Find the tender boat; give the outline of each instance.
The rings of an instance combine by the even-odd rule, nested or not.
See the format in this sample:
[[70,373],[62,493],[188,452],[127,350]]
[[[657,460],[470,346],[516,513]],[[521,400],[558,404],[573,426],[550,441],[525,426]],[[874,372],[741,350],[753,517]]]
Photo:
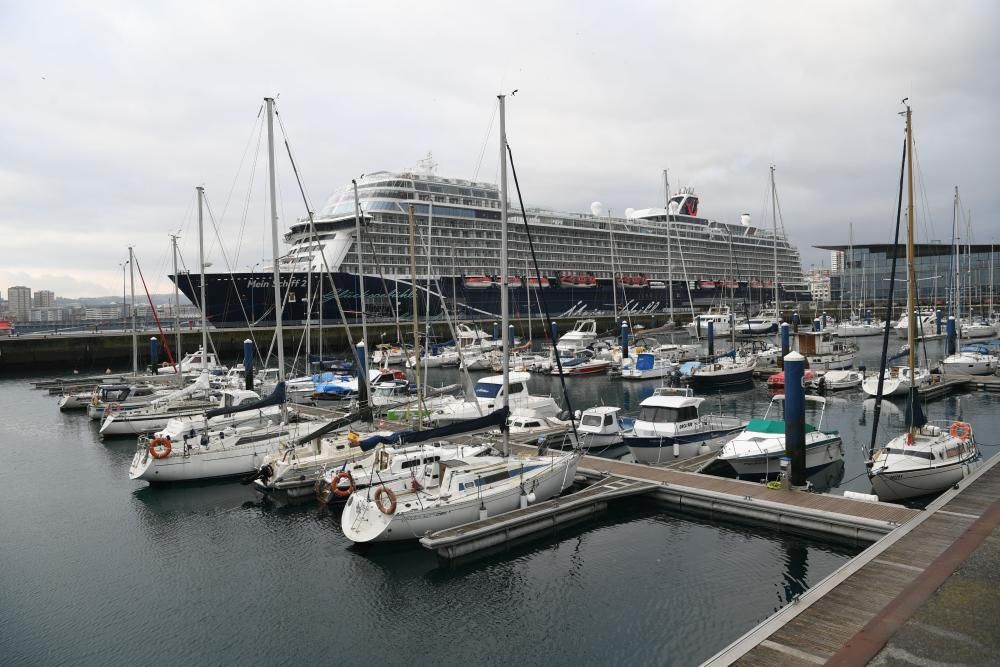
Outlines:
[[746,421],[738,418],[719,415],[701,415],[700,410],[705,398],[695,397],[689,388],[683,389],[662,387],[655,390],[654,395],[641,402],[639,415],[634,421],[631,431],[624,434],[624,441],[635,460],[640,463],[659,464],[687,458],[718,449],[724,441],[746,426]]
[[[780,459],[785,456],[785,423],[781,420],[768,419],[772,410],[780,413],[785,395],[778,395],[773,398],[763,419],[753,419],[747,424],[745,429],[723,446],[718,459],[729,463],[739,477],[748,476],[759,478],[775,475],[781,471]],[[815,469],[843,458],[843,443],[837,431],[820,431],[826,404],[826,398],[807,395],[804,401],[820,406],[820,415],[817,425],[805,424],[806,470]]]

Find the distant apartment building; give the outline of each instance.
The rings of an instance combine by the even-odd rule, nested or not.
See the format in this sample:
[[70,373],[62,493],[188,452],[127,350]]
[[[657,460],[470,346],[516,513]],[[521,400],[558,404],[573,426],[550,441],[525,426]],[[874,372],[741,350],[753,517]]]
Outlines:
[[8,288],[9,313],[13,319],[24,322],[29,321],[32,306],[31,289],[25,286],[13,286]]
[[53,291],[47,290],[38,290],[33,296],[33,306],[36,308],[47,308],[55,306],[55,295]]
[[818,302],[829,301],[831,296],[831,279],[830,281],[831,270],[823,268],[814,268],[809,271],[808,276],[808,280],[813,300]]
[[35,308],[31,310],[30,322],[60,322],[69,319],[64,308],[57,306],[50,306],[48,307]]
[[120,321],[122,316],[121,304],[112,304],[114,305],[96,306],[86,306],[84,313],[84,319],[88,321],[111,321],[116,320]]
[[845,260],[844,251],[832,250],[830,253],[830,265],[831,267],[830,272],[836,274],[844,271]]

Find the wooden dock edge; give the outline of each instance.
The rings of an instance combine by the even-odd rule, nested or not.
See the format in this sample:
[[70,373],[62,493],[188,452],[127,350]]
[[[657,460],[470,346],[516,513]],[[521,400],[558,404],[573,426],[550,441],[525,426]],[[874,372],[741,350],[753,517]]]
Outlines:
[[778,630],[862,568],[868,564],[934,514],[1000,461],[1000,456],[994,456],[971,475],[959,483],[957,488],[950,489],[928,505],[926,509],[879,540],[805,592],[704,662],[702,667],[724,667],[732,664],[758,645],[767,640]]

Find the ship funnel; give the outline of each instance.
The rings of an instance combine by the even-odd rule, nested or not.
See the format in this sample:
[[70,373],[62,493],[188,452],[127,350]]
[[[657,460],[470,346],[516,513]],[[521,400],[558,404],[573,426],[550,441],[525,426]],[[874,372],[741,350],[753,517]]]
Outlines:
[[604,211],[604,207],[602,203],[598,201],[596,201],[591,204],[590,208],[593,215],[599,217],[603,215]]
[[741,215],[740,222],[742,226],[749,227],[751,224],[751,217],[749,213],[745,213]]

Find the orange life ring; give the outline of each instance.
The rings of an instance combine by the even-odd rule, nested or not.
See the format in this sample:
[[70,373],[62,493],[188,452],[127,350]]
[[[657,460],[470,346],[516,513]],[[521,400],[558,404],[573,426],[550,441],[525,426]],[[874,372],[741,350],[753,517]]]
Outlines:
[[[383,514],[392,515],[396,511],[397,503],[397,498],[394,492],[390,489],[384,486],[380,486],[376,492],[374,498],[376,504],[378,508]],[[388,505],[384,504],[383,499],[388,496]]]
[[[352,476],[349,471],[344,470],[339,472],[331,479],[330,486],[332,492],[336,497],[343,498],[350,496],[355,491],[355,484]],[[340,481],[345,479],[349,482],[349,486],[345,488],[340,486]]]
[[972,434],[972,430],[970,424],[966,422],[957,421],[952,423],[949,429],[949,434],[950,436],[963,441],[968,441]]
[[163,459],[169,457],[172,451],[172,444],[169,438],[165,436],[159,436],[149,441],[148,450],[151,456],[156,459]]

